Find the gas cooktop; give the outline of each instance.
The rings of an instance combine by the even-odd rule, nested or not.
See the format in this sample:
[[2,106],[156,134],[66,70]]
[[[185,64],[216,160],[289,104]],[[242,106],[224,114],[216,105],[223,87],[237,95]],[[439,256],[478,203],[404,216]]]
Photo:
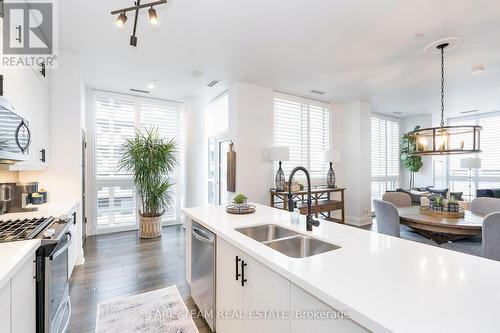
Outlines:
[[22,240],[27,240],[35,238],[43,232],[46,227],[54,221],[54,217],[41,218],[23,219],[0,221],[0,242],[6,242]]

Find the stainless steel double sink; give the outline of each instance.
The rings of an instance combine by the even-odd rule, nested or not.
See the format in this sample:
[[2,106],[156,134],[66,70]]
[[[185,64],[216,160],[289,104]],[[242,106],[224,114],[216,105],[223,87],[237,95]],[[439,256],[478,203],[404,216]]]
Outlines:
[[309,236],[307,236],[287,228],[272,224],[265,224],[256,226],[236,228],[235,230],[287,256],[295,258],[304,258],[323,253],[338,249],[341,247]]

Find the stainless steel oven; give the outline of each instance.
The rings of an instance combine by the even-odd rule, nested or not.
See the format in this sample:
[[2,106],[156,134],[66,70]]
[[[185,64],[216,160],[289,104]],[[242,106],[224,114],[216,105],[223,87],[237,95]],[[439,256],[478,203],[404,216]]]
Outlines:
[[72,236],[67,228],[71,223],[71,219],[67,219],[64,226],[65,232],[56,243],[42,244],[37,253],[37,300],[38,304],[37,309],[38,333],[60,333],[65,332],[68,325],[71,313],[71,304],[69,296],[68,255],[68,251],[72,241]]

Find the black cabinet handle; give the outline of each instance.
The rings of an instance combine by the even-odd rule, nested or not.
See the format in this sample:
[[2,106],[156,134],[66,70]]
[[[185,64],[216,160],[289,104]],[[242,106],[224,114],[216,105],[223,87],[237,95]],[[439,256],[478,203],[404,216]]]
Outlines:
[[241,285],[244,286],[247,281],[247,279],[245,277],[245,268],[247,265],[242,259],[241,264],[241,268],[242,274]]
[[46,151],[45,149],[41,149],[40,151],[41,155],[40,161],[42,162],[46,162]]
[[17,25],[15,28],[18,32],[18,34],[16,38],[14,39],[20,43],[18,44],[22,44],[22,27],[21,25]]
[[238,281],[238,280],[241,275],[239,272],[239,263],[241,260],[237,255],[235,258],[235,273],[236,271],[235,276],[236,281]]

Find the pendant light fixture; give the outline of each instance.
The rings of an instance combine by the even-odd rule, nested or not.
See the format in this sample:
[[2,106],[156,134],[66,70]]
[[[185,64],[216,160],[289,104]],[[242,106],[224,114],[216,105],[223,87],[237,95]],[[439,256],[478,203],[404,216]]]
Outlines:
[[127,20],[126,12],[133,11],[135,12],[135,15],[133,29],[133,33],[130,39],[130,45],[136,47],[137,45],[137,38],[136,34],[139,10],[149,7],[148,13],[150,22],[153,25],[157,25],[159,22],[157,13],[154,7],[155,6],[167,3],[167,0],[160,0],[144,4],[140,4],[141,0],[137,0],[134,2],[134,6],[121,9],[115,10],[110,13],[114,15],[120,14],[119,15],[115,22],[118,27],[123,28]]
[[[444,115],[445,108],[444,99],[445,68],[444,63],[444,52],[446,48],[450,46],[450,42],[443,40],[435,46],[441,56],[441,121],[439,127],[435,127],[420,129],[407,133],[411,140],[409,140],[409,150],[412,155],[444,155],[461,154],[476,153],[480,152],[480,136],[481,126],[473,125],[445,126]],[[449,40],[457,40],[453,38]]]

